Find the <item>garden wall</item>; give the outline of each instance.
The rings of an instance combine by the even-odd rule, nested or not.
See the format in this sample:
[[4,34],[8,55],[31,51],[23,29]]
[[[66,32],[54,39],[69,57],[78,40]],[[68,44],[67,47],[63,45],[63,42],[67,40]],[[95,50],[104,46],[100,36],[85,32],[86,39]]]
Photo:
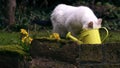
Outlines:
[[[54,41],[52,42],[48,40],[43,40],[37,39],[32,42],[30,51],[31,55],[33,58],[34,63],[32,64],[39,68],[39,66],[43,66],[44,63],[45,64],[46,68],[50,67],[51,68],[120,68],[120,43],[111,43],[99,45],[100,44],[92,45],[88,45],[82,44],[84,45],[78,45],[74,42],[66,42]],[[39,61],[41,62],[37,65],[35,62],[39,62]],[[41,61],[41,58],[45,58],[43,59]],[[48,61],[43,61],[43,60],[47,60]],[[43,64],[39,64],[42,63],[43,63]]]
[[[79,45],[77,43],[70,41],[60,41],[56,40],[40,39],[34,39],[31,44],[30,50],[31,60],[28,61],[24,59],[21,60],[20,57],[16,56],[18,54],[14,54],[10,55],[11,53],[9,52],[5,53],[1,53],[0,51],[0,68],[120,68],[120,43],[108,43],[100,45],[101,44],[89,45],[85,44]],[[9,53],[8,55],[6,54]]]

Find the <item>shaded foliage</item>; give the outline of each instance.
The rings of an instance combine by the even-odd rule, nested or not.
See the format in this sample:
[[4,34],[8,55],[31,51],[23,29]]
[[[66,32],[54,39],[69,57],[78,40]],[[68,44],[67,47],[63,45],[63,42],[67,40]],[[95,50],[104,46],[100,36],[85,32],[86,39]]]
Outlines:
[[[16,18],[16,23],[12,29],[15,29],[13,30],[17,31],[21,28],[23,28],[28,29],[29,27],[29,23],[35,19],[35,17],[38,17],[39,20],[44,20],[48,21],[50,19],[50,15],[52,11],[55,7],[58,4],[63,3],[76,6],[83,5],[89,6],[90,8],[94,10],[94,11],[98,18],[99,17],[103,18],[103,26],[106,26],[108,29],[113,30],[120,30],[120,4],[119,5],[120,0],[115,1],[113,0],[16,0],[17,5],[16,10],[15,16]],[[7,24],[5,24],[5,20],[6,20],[3,14],[5,13],[3,9],[5,8],[5,4],[4,4],[6,0],[0,0],[0,29],[4,29],[5,28]]]

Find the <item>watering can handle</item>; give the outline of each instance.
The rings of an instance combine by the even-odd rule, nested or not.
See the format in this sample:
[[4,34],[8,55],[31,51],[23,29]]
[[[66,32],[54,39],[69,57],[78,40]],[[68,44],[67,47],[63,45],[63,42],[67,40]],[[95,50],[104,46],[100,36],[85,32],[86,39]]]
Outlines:
[[106,35],[102,40],[102,42],[105,41],[106,38],[108,37],[109,33],[106,27],[102,27],[99,29],[104,29],[106,31]]

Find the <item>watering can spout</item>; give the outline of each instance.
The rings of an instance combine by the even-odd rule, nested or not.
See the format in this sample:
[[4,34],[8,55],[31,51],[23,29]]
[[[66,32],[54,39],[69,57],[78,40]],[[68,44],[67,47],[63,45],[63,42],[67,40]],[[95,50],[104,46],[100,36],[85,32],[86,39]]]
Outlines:
[[83,42],[79,40],[75,37],[71,35],[71,32],[68,32],[66,36],[66,38],[69,38],[74,41],[78,43],[79,44],[83,44]]

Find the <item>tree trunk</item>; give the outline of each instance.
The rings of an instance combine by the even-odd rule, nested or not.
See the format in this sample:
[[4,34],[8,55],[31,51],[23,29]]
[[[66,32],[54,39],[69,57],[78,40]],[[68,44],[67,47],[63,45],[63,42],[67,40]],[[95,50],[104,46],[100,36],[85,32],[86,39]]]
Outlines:
[[16,4],[16,0],[5,0],[4,2],[5,6],[4,4],[5,7],[4,10],[5,10],[5,14],[4,14],[6,19],[5,22],[5,24],[6,22],[8,26],[7,27],[5,30],[8,30],[11,26],[15,24],[15,12]]
[[8,17],[8,21],[9,25],[13,25],[15,22],[15,12],[16,4],[16,0],[8,0],[7,8],[5,8],[9,10],[7,11]]

